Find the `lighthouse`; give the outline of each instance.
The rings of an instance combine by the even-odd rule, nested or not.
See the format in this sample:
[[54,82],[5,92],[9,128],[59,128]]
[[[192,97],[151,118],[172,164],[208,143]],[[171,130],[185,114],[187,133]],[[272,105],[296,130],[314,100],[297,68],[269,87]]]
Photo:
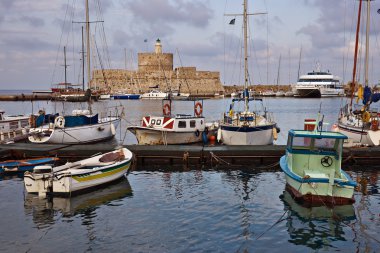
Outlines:
[[156,41],[155,46],[155,53],[158,54],[162,54],[162,45],[160,40],[159,37]]

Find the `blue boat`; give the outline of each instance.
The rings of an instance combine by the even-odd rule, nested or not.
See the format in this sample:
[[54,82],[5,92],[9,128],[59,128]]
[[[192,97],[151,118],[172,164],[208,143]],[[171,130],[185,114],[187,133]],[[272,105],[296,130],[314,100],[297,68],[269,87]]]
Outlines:
[[0,173],[22,173],[28,171],[33,171],[33,168],[38,165],[42,165],[53,164],[60,159],[56,157],[44,157],[42,158],[25,159],[21,160],[9,160],[1,162],[0,163]]
[[138,94],[115,94],[111,96],[111,98],[116,99],[126,99],[135,100],[140,99],[140,96],[142,95]]

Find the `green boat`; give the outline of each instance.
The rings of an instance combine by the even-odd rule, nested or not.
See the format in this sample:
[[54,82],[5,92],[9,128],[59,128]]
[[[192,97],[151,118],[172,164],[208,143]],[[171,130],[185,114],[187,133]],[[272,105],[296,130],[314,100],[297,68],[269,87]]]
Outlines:
[[288,140],[286,149],[286,153],[280,160],[280,165],[286,176],[286,189],[296,200],[307,203],[313,206],[324,205],[342,205],[354,203],[355,201],[353,197],[356,182],[352,180],[350,176],[341,169],[343,142],[348,137],[338,132],[297,130],[290,130],[288,134]]

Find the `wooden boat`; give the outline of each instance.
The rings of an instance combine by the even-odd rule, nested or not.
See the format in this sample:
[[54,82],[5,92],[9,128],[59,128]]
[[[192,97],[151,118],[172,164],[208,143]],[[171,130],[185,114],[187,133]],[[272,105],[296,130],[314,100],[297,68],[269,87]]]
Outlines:
[[172,104],[170,99],[163,100],[163,116],[153,116],[151,115],[142,117],[141,126],[134,126],[128,127],[128,130],[132,132],[136,137],[139,144],[151,145],[168,144],[186,144],[207,141],[208,136],[216,128],[211,124],[206,124],[205,119],[203,116],[203,103],[200,101],[193,101],[194,105],[194,115],[180,114],[172,115],[171,110]]
[[17,173],[21,172],[23,173],[27,171],[32,171],[35,166],[51,164],[53,164],[60,159],[56,157],[43,157],[41,158],[26,159],[20,160],[9,160],[1,162],[0,163],[0,173]]
[[63,116],[50,114],[46,115],[43,113],[33,120],[34,127],[30,129],[28,138],[30,142],[37,143],[71,144],[80,144],[97,142],[110,139],[114,137],[116,133],[116,130],[120,122],[120,116],[116,111],[114,116],[108,116],[104,118],[99,118],[98,114],[90,115],[89,110],[73,110],[72,115],[67,115]]
[[313,204],[325,204],[336,205],[349,204],[354,202],[353,194],[356,182],[352,180],[348,174],[341,170],[341,166],[343,142],[348,137],[338,132],[323,131],[317,129],[316,131],[298,130],[290,130],[288,136],[288,142],[285,155],[280,160],[280,165],[286,177],[286,189],[293,195],[296,200]]
[[125,174],[127,173],[130,167],[133,155],[128,149],[123,148],[105,154],[99,155],[72,163],[68,163],[64,165],[55,167],[49,166],[36,166],[33,170],[33,172],[26,172],[24,175],[24,184],[28,193],[38,193],[39,196],[46,196],[46,194],[57,195],[71,195],[94,188],[101,185],[107,184],[121,178]]

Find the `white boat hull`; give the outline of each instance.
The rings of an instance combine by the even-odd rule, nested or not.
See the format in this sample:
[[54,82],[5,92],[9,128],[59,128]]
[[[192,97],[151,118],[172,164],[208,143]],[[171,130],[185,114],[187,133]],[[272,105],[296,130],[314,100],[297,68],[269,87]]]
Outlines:
[[203,131],[180,132],[167,130],[147,128],[145,127],[131,127],[127,128],[137,137],[138,144],[147,145],[156,145],[179,144],[196,143],[202,141],[202,137]]
[[349,126],[339,123],[338,124],[338,131],[344,134],[355,143],[359,143],[365,145],[373,146],[377,146],[380,145],[380,133],[379,129],[378,131],[367,130],[357,127]]
[[271,124],[271,125],[251,127],[248,128],[251,129],[247,131],[243,131],[244,127],[232,127],[224,125],[221,125],[221,140],[223,144],[230,145],[269,145],[273,144],[273,130],[276,126],[276,124]]
[[70,144],[80,144],[87,143],[96,142],[113,138],[115,136],[117,127],[118,127],[120,120],[119,118],[107,118],[96,124],[79,126],[75,127],[57,128],[58,127],[50,128],[47,126],[36,128],[31,129],[30,132],[29,141],[35,143]]

